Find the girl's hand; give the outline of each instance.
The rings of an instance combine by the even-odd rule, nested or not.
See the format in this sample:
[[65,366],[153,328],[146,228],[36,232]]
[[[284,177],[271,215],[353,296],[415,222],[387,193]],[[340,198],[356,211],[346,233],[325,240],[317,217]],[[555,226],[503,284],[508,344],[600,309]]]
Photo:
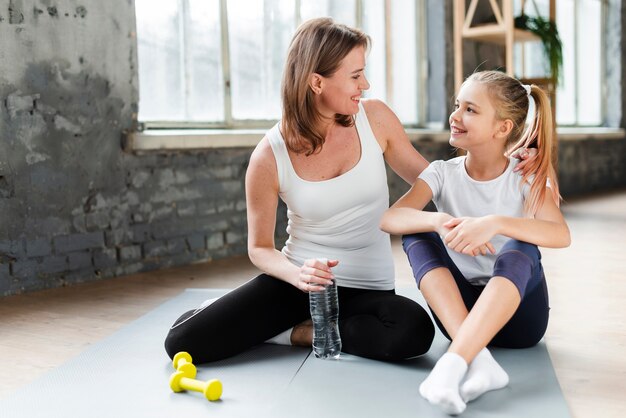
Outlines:
[[509,156],[519,159],[520,161],[515,167],[513,171],[520,171],[525,175],[525,169],[529,163],[533,161],[537,156],[538,152],[536,148],[519,148]]
[[305,292],[312,292],[324,290],[325,286],[332,284],[334,277],[331,271],[331,267],[335,267],[339,261],[337,260],[315,259],[307,259],[301,267],[296,287]]
[[452,227],[446,226],[450,221],[454,219],[452,216],[446,213],[441,212],[438,219],[437,220],[437,225],[435,230],[441,237],[445,237],[452,229]]
[[497,232],[497,226],[487,217],[474,218],[470,217],[464,217],[460,218],[454,218],[444,224],[444,226],[452,230],[444,236],[444,241],[448,247],[460,253],[472,256],[476,256],[480,254],[485,255],[489,252],[495,254],[495,249],[490,241]]

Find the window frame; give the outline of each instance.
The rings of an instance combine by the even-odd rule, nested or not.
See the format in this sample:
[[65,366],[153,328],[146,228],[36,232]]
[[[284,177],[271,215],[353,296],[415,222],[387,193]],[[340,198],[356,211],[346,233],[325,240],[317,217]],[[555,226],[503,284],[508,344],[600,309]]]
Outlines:
[[[608,0],[599,0],[600,4],[600,38],[599,42],[601,46],[600,51],[600,121],[596,124],[584,124],[580,123],[579,115],[580,107],[579,80],[580,79],[578,62],[579,54],[579,27],[581,18],[579,13],[580,3],[578,0],[573,0],[574,14],[574,36],[573,45],[574,55],[573,59],[574,63],[574,78],[573,83],[575,87],[574,112],[574,123],[563,123],[559,124],[554,115],[558,127],[569,128],[604,128],[607,124],[607,90],[608,88],[606,75],[607,65],[606,40],[606,35],[608,20]],[[558,90],[557,88],[556,98],[558,107],[559,99]]]
[[[607,97],[608,85],[606,75],[608,60],[606,48],[608,24],[609,0],[597,0],[600,6],[600,22],[598,22],[600,51],[599,66],[600,80],[599,78],[600,110],[599,121],[595,123],[580,122],[579,111],[581,107],[581,94],[579,86],[580,75],[579,62],[580,37],[581,33],[579,29],[584,21],[580,14],[581,0],[571,0],[573,15],[571,21],[574,29],[571,44],[573,53],[571,66],[573,75],[571,82],[574,87],[569,89],[573,92],[573,122],[559,123],[558,118],[558,111],[554,116],[557,126],[565,128],[592,128],[596,127],[600,128],[607,127],[608,102]],[[515,63],[516,70],[521,69],[522,78],[524,78],[526,67],[527,44],[519,43],[519,50],[516,50]],[[555,10],[548,13],[558,22],[560,0],[554,0]],[[560,84],[555,89],[556,105],[559,110],[559,103],[563,97],[560,93]],[[528,12],[529,1],[521,0],[521,4],[516,4]],[[549,0],[547,0],[548,4],[542,3],[545,7],[549,7]],[[561,71],[565,74],[565,66]],[[529,76],[530,80],[535,76]],[[543,78],[543,76],[536,77]]]
[[[279,119],[234,119],[232,112],[232,99],[230,57],[230,46],[228,22],[228,0],[219,0],[220,20],[222,83],[224,101],[223,106],[224,120],[215,122],[168,120],[138,120],[139,130],[163,130],[172,129],[177,130],[212,129],[223,130],[227,129],[236,130],[266,129],[274,125]],[[427,57],[426,0],[415,0],[416,44],[417,48],[416,55],[416,92],[417,108],[416,123],[403,124],[408,128],[416,128],[428,126],[426,107],[427,99],[427,76],[428,62]],[[189,20],[189,0],[178,0],[180,10],[179,21],[181,27],[184,56],[181,57],[181,65],[186,65],[189,47],[186,35],[186,24]],[[392,0],[383,0],[385,11],[384,23],[385,27],[385,51],[391,51],[392,47],[391,32],[389,28],[391,17]],[[355,0],[355,26],[359,28],[363,27],[364,0]],[[386,53],[385,72],[386,92],[392,86],[391,55]],[[295,28],[302,23],[301,12],[301,0],[294,0],[295,15]],[[186,79],[181,82],[186,86],[189,82],[186,78],[187,72],[183,69],[182,73]],[[185,94],[185,106],[190,98]],[[139,107],[141,104],[141,97],[139,97]],[[387,98],[378,98],[385,101]]]

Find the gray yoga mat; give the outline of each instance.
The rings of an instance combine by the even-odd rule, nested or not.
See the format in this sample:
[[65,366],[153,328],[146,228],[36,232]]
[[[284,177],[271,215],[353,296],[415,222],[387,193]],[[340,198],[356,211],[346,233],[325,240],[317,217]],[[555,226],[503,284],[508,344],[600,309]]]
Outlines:
[[[218,418],[237,417],[325,417],[441,417],[446,416],[418,395],[418,386],[447,347],[447,341],[439,332],[429,353],[421,358],[395,363],[384,363],[343,354],[338,361],[326,361],[314,358],[309,349],[263,344],[233,358],[207,365],[198,366],[198,380],[217,378],[223,382],[224,390],[221,401],[207,402],[200,393],[172,393],[167,382],[173,370],[163,348],[163,340],[169,326],[182,312],[197,306],[206,299],[222,295],[226,290],[193,290],[186,291],[91,347],[73,359],[6,397],[0,400],[0,416],[9,418],[62,417],[214,417]],[[570,416],[554,373],[545,345],[541,343],[534,348],[522,350],[493,350],[494,356],[511,376],[510,387],[489,393],[469,404],[463,417],[512,417],[547,416],[554,418]],[[399,289],[400,293],[424,303],[416,289]]]

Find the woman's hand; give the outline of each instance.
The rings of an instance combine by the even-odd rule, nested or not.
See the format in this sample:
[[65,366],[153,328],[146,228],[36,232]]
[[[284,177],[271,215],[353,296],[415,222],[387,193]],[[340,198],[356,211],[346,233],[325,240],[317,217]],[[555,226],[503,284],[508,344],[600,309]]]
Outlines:
[[468,217],[454,218],[445,223],[444,227],[452,229],[449,233],[444,236],[444,241],[448,247],[460,253],[473,256],[481,254],[486,255],[488,251],[495,255],[495,249],[490,241],[497,232],[497,225],[493,222],[489,216],[476,218]]
[[525,170],[530,162],[532,162],[537,156],[538,152],[536,148],[519,148],[510,155],[511,157],[519,159],[521,161],[515,166],[514,170],[515,172],[520,171],[525,174]]
[[338,260],[314,259],[307,259],[300,268],[300,272],[296,287],[305,292],[312,292],[324,290],[325,286],[332,284],[334,277],[332,273],[331,268],[336,266],[339,262]]

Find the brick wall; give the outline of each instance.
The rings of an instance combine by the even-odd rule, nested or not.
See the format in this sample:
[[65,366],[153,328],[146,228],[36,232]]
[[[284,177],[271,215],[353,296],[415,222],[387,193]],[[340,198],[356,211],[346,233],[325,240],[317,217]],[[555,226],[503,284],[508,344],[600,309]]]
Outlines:
[[[64,222],[44,218],[41,223],[48,227],[23,234],[12,240],[0,239],[0,292],[5,295],[186,264],[193,262],[245,254],[247,237],[244,179],[251,148],[208,150],[204,152],[157,154],[134,156],[124,155],[122,159],[132,160],[132,165],[123,170],[124,186],[113,193],[105,191],[90,193],[82,199],[82,204],[68,213]],[[589,192],[626,186],[626,172],[622,163],[626,150],[626,139],[616,140],[587,139],[564,141],[560,144],[560,176],[564,197]],[[428,160],[449,158],[454,155],[446,142],[422,139],[414,144]],[[395,201],[408,189],[408,185],[388,169],[391,200]],[[284,243],[286,223],[285,206],[280,204],[276,240],[279,247]],[[66,224],[61,233],[49,230],[56,223]]]

